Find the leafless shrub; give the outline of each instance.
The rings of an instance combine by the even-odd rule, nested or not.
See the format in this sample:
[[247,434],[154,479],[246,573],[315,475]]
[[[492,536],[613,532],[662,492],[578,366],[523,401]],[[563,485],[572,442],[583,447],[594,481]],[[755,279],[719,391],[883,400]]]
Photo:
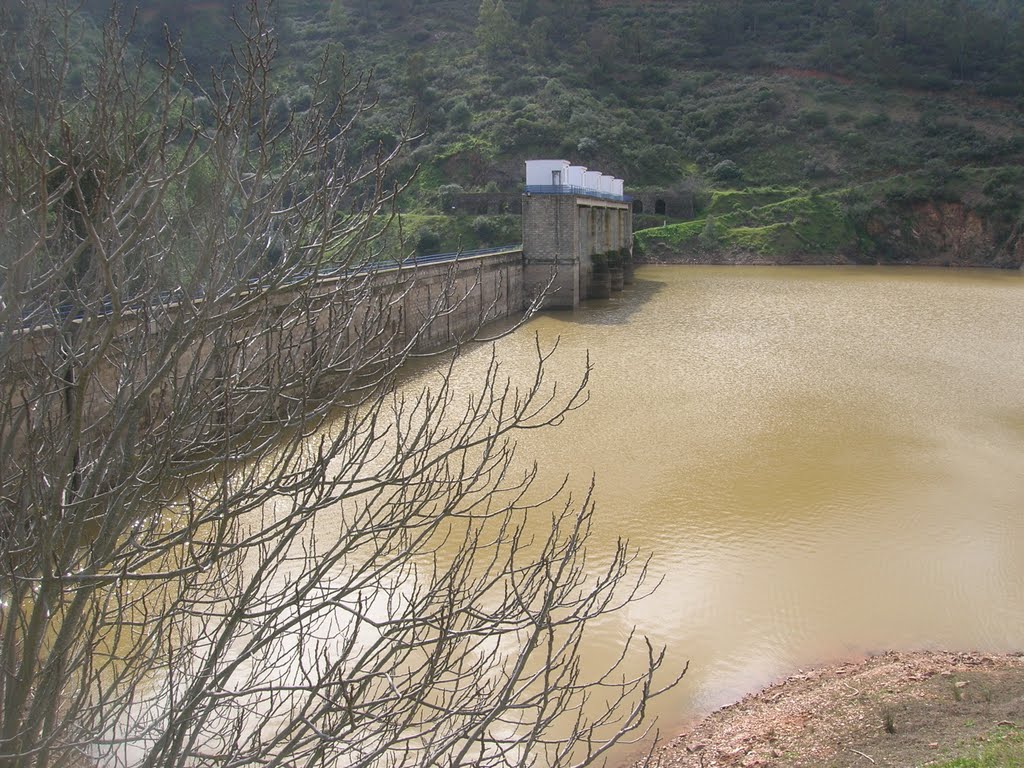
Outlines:
[[[601,569],[586,563],[591,501],[538,497],[533,471],[516,470],[515,433],[552,424],[585,401],[586,370],[575,385],[556,389],[544,374],[549,351],[538,348],[535,373],[512,386],[494,361],[472,397],[454,392],[443,368],[430,389],[395,388],[397,374],[427,328],[453,306],[438,300],[411,331],[397,314],[403,284],[367,266],[398,189],[387,181],[392,152],[353,157],[351,127],[371,105],[361,79],[339,95],[326,92],[328,57],[311,92],[311,109],[272,119],[278,95],[269,84],[275,43],[257,6],[249,10],[231,66],[209,78],[195,78],[171,43],[162,63],[137,61],[115,20],[105,27],[95,66],[78,91],[67,83],[82,21],[65,5],[26,4],[0,37],[0,540],[0,765],[472,765],[587,764],[640,725],[663,655],[642,640],[628,642],[616,666],[595,678],[581,672],[579,645],[591,619],[622,607],[646,588],[644,563],[624,542]],[[541,515],[551,522],[546,538],[527,538],[524,520]]]

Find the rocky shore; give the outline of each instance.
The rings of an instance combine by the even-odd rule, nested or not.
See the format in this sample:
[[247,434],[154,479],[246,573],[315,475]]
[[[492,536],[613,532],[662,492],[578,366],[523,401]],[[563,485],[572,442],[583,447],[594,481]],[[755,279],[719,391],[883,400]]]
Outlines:
[[928,652],[906,653],[889,652],[857,662],[849,662],[798,674],[717,711],[662,746],[654,755],[654,764],[669,768],[712,768],[728,766],[742,768],[869,768],[873,766],[923,766],[955,758],[978,744],[1024,726],[1024,654],[993,654]]

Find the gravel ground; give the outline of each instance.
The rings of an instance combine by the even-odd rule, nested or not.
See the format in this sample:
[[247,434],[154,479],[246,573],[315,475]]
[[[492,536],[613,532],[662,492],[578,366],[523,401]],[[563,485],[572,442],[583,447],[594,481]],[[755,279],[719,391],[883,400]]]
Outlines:
[[867,768],[874,766],[917,767],[952,758],[991,735],[997,728],[1024,727],[1024,654],[996,655],[973,653],[888,653],[857,663],[846,663],[797,675],[711,714],[689,731],[667,742],[655,753],[654,764],[669,768],[712,768],[723,766],[746,768]]

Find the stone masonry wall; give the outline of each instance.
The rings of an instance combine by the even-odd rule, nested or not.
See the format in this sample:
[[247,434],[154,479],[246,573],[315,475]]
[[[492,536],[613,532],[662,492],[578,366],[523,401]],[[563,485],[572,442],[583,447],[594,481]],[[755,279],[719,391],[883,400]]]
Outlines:
[[[175,404],[185,391],[192,392],[193,402],[208,402],[209,419],[178,428],[209,434],[249,423],[235,415],[254,411],[258,404],[245,401],[246,388],[256,394],[277,384],[334,371],[375,369],[395,351],[429,352],[469,340],[486,323],[521,314],[524,306],[522,252],[517,249],[503,253],[323,280],[260,297],[244,320],[233,325],[214,323],[172,361],[173,371],[136,416],[139,429],[152,429],[175,420]],[[148,310],[123,316],[117,333],[101,355],[89,352],[104,335],[101,327],[79,327],[79,365],[89,362],[91,374],[81,396],[86,423],[98,425],[90,439],[101,444],[107,416],[123,406],[123,399],[135,384],[147,380],[150,371],[169,362],[163,353],[168,334],[175,334],[180,312],[188,318],[190,310],[168,308],[156,319]],[[48,371],[61,369],[54,327],[19,331],[11,340],[10,360],[24,372],[24,390],[15,402],[34,402],[32,382],[50,382]],[[232,403],[218,397],[225,377],[240,377],[246,386],[235,389]],[[49,396],[50,417],[59,424],[62,401]],[[82,322],[95,326],[107,322],[101,317]],[[22,442],[17,435],[8,435],[15,445]]]
[[632,217],[629,204],[584,196],[562,195],[528,195],[523,196],[523,239],[525,296],[528,300],[550,284],[549,293],[542,306],[548,309],[576,309],[581,301],[591,296],[594,270],[592,257],[632,247]]
[[523,200],[523,252],[526,258],[524,269],[524,299],[529,302],[543,291],[547,291],[543,308],[577,308],[580,298],[577,286],[579,281],[581,240],[581,228],[576,220],[579,212],[575,197],[558,195],[524,195]]

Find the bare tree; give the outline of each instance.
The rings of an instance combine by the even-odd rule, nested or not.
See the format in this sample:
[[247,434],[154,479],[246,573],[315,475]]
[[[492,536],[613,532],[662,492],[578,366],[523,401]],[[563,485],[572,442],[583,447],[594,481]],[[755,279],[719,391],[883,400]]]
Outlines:
[[[408,280],[373,266],[375,244],[400,189],[387,181],[392,152],[353,157],[350,129],[371,105],[363,79],[341,94],[326,93],[322,68],[305,113],[282,113],[270,72],[276,45],[257,6],[249,9],[230,65],[214,76],[194,77],[172,43],[160,63],[136,59],[116,17],[103,29],[86,77],[71,83],[77,52],[91,50],[88,26],[67,6],[32,2],[0,28],[0,404],[0,765],[583,765],[640,727],[663,657],[645,641],[628,642],[614,667],[589,677],[580,667],[580,643],[592,619],[618,609],[646,589],[644,563],[624,542],[599,570],[585,559],[591,504],[534,489],[536,470],[516,458],[515,433],[556,423],[585,400],[586,370],[574,386],[558,388],[544,374],[550,350],[537,349],[536,371],[512,384],[494,357],[478,392],[456,392],[450,376],[460,344],[421,388],[398,384],[402,368],[440,318],[459,309],[448,290],[413,324],[398,311]],[[551,521],[547,537],[527,538],[523,522],[533,515]]]

